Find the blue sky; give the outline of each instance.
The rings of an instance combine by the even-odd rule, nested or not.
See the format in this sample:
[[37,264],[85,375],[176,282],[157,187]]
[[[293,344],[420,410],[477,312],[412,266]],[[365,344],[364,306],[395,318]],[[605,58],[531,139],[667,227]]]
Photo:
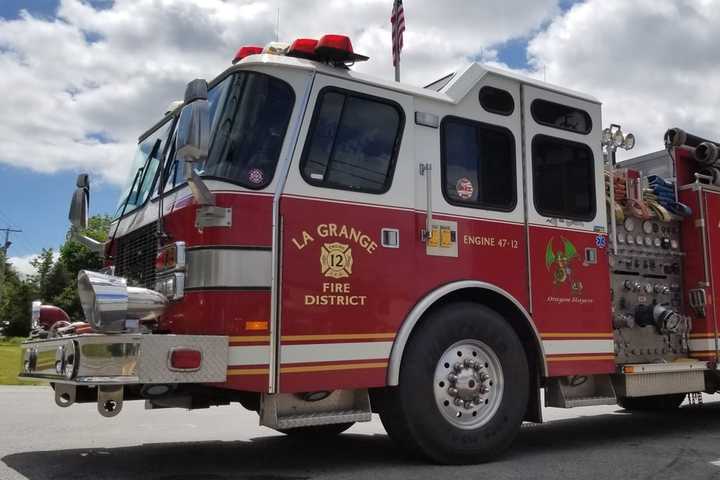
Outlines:
[[[8,255],[20,257],[36,254],[44,247],[56,247],[63,242],[67,230],[67,211],[76,175],[81,172],[63,169],[55,174],[38,173],[21,165],[13,167],[0,163],[0,229],[9,226],[22,229],[22,233],[13,235],[13,244]],[[8,20],[17,19],[21,9],[26,9],[34,16],[46,19],[53,19],[60,0],[0,0],[0,17]],[[109,213],[114,210],[120,190],[116,185],[94,178],[91,190],[91,213]],[[499,51],[499,60],[514,68],[523,68],[527,66],[526,57],[527,38],[517,38],[492,47]],[[98,8],[107,8],[113,4],[108,0],[94,0],[87,2]],[[156,119],[148,117],[145,125],[137,125],[137,135],[144,128],[154,123]],[[561,4],[564,11],[576,1],[566,0]],[[98,125],[96,130],[102,132],[104,125]],[[37,141],[40,139],[28,139],[28,141]]]

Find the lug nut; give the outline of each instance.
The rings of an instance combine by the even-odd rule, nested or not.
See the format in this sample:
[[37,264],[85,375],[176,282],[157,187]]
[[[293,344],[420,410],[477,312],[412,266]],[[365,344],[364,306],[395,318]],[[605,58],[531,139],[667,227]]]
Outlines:
[[487,394],[489,391],[489,387],[488,387],[484,385],[480,387],[480,393],[483,394]]
[[462,369],[463,368],[461,363],[460,362],[456,362],[458,363],[455,363],[453,369],[454,367],[455,372],[460,372]]
[[451,387],[447,389],[449,395],[453,397],[457,397],[459,393],[457,389],[452,387]]
[[460,398],[455,398],[454,401],[454,405],[456,406],[460,406],[464,403],[463,402]]
[[474,368],[475,365],[475,361],[473,359],[469,359],[469,358],[464,361],[464,366],[467,368]]
[[471,410],[472,406],[471,402],[467,401],[465,401],[463,407],[464,405],[464,408],[469,410],[470,408]]
[[482,373],[481,372],[480,377],[481,382],[484,382],[488,380],[489,379],[489,375],[488,377],[487,373]]
[[473,402],[475,405],[479,405],[481,402],[480,396],[478,395],[473,398]]
[[456,374],[454,373],[450,373],[449,375],[448,373],[447,379],[449,382],[453,384],[456,383],[458,378]]

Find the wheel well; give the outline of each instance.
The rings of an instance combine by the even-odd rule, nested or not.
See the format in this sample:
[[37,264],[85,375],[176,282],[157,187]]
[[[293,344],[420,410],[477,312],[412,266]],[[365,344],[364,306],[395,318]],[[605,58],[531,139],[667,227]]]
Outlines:
[[484,305],[494,310],[504,318],[514,330],[521,342],[527,359],[530,372],[530,394],[525,420],[539,423],[542,422],[540,399],[541,380],[546,374],[544,356],[538,335],[526,313],[508,297],[497,291],[478,287],[470,287],[453,290],[435,301],[421,316],[418,322],[414,325],[413,331],[427,318],[429,313],[448,304],[456,302],[469,301]]
[[518,336],[522,343],[531,369],[531,374],[544,375],[544,369],[543,354],[535,331],[523,312],[510,300],[498,292],[477,288],[466,288],[452,292],[438,300],[426,313],[423,318],[431,311],[449,303],[461,301],[470,301],[482,304],[494,310],[506,319]]

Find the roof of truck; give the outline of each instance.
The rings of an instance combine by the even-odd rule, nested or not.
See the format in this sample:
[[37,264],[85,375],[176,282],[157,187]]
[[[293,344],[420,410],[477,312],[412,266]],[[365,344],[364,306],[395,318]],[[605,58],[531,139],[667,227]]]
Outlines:
[[512,71],[485,64],[473,63],[452,74],[451,80],[438,91],[408,84],[347,69],[334,67],[315,61],[279,55],[267,54],[249,56],[237,63],[235,67],[240,69],[259,64],[274,64],[291,68],[313,70],[337,77],[350,78],[357,81],[408,94],[446,102],[457,103],[485,76],[490,74],[510,79],[520,83],[597,104],[601,103],[596,97],[577,91],[549,83]]
[[[460,102],[477,83],[487,75],[494,75],[552,92],[597,104],[601,103],[597,98],[583,93],[538,80],[516,72],[484,64],[472,63],[460,70],[440,79],[451,78],[438,90],[408,84],[347,69],[335,67],[316,61],[273,54],[259,54],[248,56],[227,69],[210,82],[211,86],[217,83],[233,71],[248,69],[260,65],[273,66],[320,72],[324,74],[347,79],[425,99],[456,104]],[[157,128],[167,119],[167,115],[174,113],[183,105],[179,105],[175,110],[167,112],[166,116],[141,135],[140,140]]]

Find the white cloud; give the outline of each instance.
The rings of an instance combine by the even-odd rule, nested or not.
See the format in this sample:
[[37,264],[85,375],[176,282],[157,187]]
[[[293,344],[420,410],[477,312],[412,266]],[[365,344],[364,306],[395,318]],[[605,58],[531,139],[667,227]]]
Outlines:
[[35,268],[31,265],[31,261],[37,257],[37,255],[29,255],[25,256],[8,257],[8,263],[10,263],[21,278],[24,278],[31,275],[35,275],[37,272]]
[[[237,46],[250,43],[262,44],[273,39],[278,5],[280,9],[280,40],[338,32],[352,36],[356,50],[371,56],[371,61],[356,68],[390,78],[391,74],[389,19],[392,1],[386,0],[277,1],[167,0],[117,0],[99,11],[80,0],[62,0],[56,18],[36,18],[25,12],[16,20],[0,20],[0,88],[5,93],[0,121],[0,162],[47,172],[62,170],[87,171],[111,183],[121,183],[126,175],[137,136],[161,116],[169,102],[182,96],[185,82],[197,77],[211,78],[227,67]],[[498,2],[416,0],[405,4],[407,23],[403,61],[403,80],[415,83],[430,82],[474,58],[496,59],[491,47],[515,37],[528,35],[558,12],[558,0],[506,0]]]
[[678,126],[696,134],[714,139],[719,137],[720,120],[716,109],[720,102],[720,28],[720,10],[715,0],[589,0],[575,6],[563,16],[557,18],[530,42],[528,51],[537,70],[546,69],[548,81],[589,93],[603,100],[603,124],[621,123],[626,131],[637,133],[639,147],[625,157],[662,149],[662,136],[667,128]]

